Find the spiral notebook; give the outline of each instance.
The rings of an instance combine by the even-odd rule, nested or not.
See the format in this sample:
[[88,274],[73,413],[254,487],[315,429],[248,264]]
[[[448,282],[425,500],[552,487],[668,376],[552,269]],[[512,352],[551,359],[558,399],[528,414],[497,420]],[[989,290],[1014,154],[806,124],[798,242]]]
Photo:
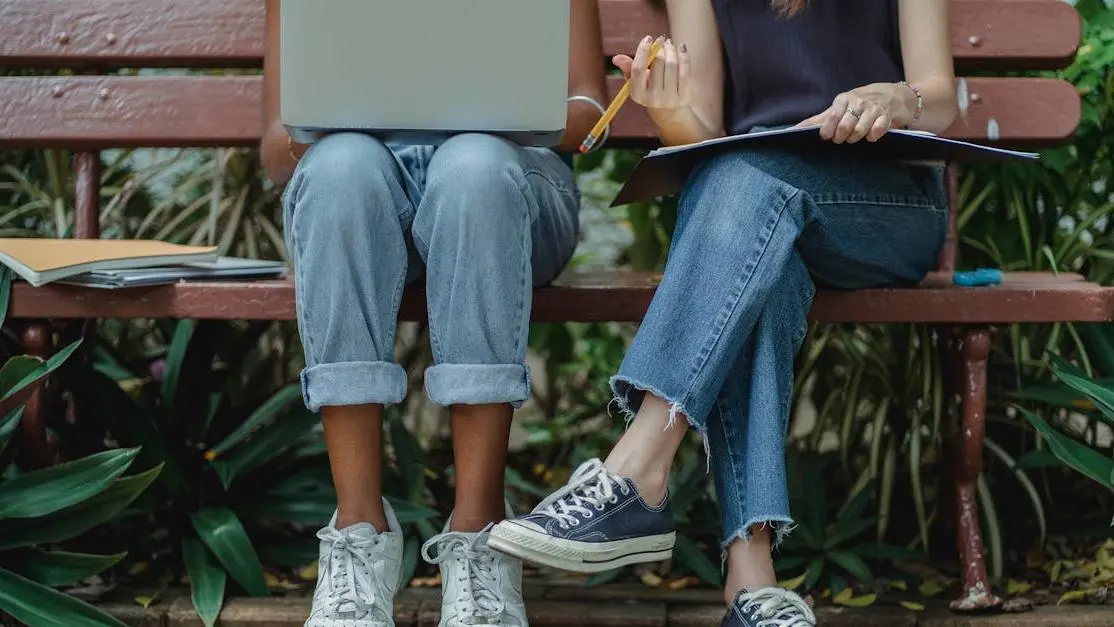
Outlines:
[[892,130],[874,143],[864,141],[853,144],[837,144],[819,137],[819,126],[769,130],[712,139],[697,143],[659,148],[645,155],[611,205],[618,206],[668,195],[679,192],[694,165],[704,158],[742,148],[754,148],[802,151],[829,151],[837,153],[878,159],[923,162],[979,163],[1009,161],[1032,161],[1040,158],[1037,153],[1010,150],[946,138],[922,131]]

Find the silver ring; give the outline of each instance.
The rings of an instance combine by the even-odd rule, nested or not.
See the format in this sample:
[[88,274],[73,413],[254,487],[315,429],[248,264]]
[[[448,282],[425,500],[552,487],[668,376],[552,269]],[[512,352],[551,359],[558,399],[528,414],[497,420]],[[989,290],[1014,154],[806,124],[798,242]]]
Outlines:
[[857,111],[852,107],[849,106],[847,109],[847,112],[854,116],[857,120],[861,118],[861,113]]

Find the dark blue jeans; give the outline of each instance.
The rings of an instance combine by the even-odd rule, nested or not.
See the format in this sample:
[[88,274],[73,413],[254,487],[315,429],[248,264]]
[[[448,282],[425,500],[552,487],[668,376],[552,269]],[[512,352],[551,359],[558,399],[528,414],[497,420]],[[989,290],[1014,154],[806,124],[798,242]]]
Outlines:
[[786,152],[746,150],[713,157],[696,168],[682,193],[677,226],[665,274],[631,348],[612,384],[617,400],[628,414],[637,409],[646,390],[671,404],[671,419],[682,413],[705,440],[722,510],[724,547],[739,538],[749,540],[752,526],[770,524],[779,542],[791,527],[784,454],[794,375],[794,359],[807,330],[807,317],[818,284],[841,289],[915,285],[935,266],[947,227],[946,201],[940,168]]

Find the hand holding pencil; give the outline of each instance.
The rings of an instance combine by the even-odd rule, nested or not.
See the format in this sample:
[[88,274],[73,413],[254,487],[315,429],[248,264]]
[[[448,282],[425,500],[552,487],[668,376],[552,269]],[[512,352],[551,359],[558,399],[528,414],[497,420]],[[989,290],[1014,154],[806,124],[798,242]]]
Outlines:
[[626,55],[618,55],[612,60],[623,72],[628,79],[597,124],[588,135],[580,147],[581,153],[590,151],[627,100],[631,99],[647,108],[661,109],[685,106],[688,101],[687,79],[690,71],[690,64],[686,47],[682,44],[679,49],[668,39],[660,37],[655,40],[648,36],[641,41],[633,58]]

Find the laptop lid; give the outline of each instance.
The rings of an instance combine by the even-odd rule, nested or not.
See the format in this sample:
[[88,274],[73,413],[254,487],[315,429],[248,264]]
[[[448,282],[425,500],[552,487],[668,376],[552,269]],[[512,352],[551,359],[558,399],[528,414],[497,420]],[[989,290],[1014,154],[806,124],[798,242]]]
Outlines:
[[282,0],[281,5],[281,110],[284,123],[297,140],[308,141],[326,131],[354,130],[431,143],[462,131],[501,134],[526,145],[554,145],[565,129],[568,81],[570,0]]

